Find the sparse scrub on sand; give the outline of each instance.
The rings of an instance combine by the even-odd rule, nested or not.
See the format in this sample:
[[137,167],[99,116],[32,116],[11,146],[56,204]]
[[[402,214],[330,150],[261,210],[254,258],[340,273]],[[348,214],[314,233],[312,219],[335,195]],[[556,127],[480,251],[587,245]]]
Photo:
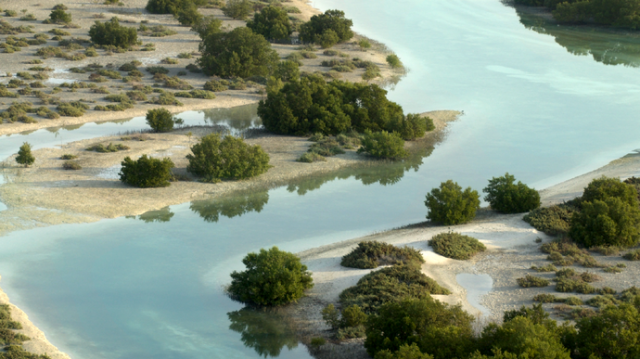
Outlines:
[[466,260],[471,258],[478,253],[486,250],[486,246],[475,238],[455,232],[449,232],[445,233],[441,233],[434,236],[428,242],[435,252],[446,257],[461,260]]
[[636,249],[627,253],[623,256],[623,258],[631,261],[636,261],[640,260],[640,249]]
[[311,163],[320,161],[324,162],[327,159],[323,156],[313,152],[307,152],[300,156],[297,160],[298,162]]
[[82,169],[81,165],[76,161],[70,160],[63,162],[63,169],[68,170],[78,170]]
[[106,147],[104,144],[98,144],[91,146],[86,149],[88,151],[92,151],[102,153],[106,153],[117,152],[127,150],[130,148],[127,145],[109,143]]
[[518,284],[522,287],[524,288],[535,287],[544,287],[549,285],[549,280],[543,278],[530,275],[526,275],[525,277],[519,278],[517,280]]
[[410,247],[405,247],[401,248],[385,243],[373,241],[360,242],[355,249],[341,259],[341,265],[346,267],[366,269],[375,268],[381,265],[385,265],[417,263],[418,265],[425,262],[420,252]]
[[555,205],[548,207],[536,209],[525,215],[523,219],[536,229],[550,235],[556,235],[565,234],[569,232],[571,218],[577,209],[574,205],[567,203],[565,204]]

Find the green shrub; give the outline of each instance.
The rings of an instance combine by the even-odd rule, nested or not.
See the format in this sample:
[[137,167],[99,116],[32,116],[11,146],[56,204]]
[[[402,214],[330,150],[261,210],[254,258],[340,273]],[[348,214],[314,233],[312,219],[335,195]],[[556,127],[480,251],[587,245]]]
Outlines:
[[362,77],[364,80],[369,81],[378,77],[381,77],[380,69],[377,66],[373,65],[374,66],[369,66],[365,68],[365,71]]
[[101,45],[110,45],[122,48],[127,48],[137,43],[137,33],[136,29],[131,27],[121,26],[117,17],[113,17],[109,21],[103,22],[96,21],[94,25],[90,27],[89,34],[92,42]]
[[81,165],[78,162],[69,160],[71,161],[65,161],[63,164],[63,169],[68,170],[78,170],[82,169]]
[[404,141],[397,132],[391,133],[384,131],[374,133],[367,129],[364,133],[364,136],[362,140],[362,147],[358,148],[358,153],[365,153],[375,158],[388,159],[399,159],[407,157],[408,153],[404,148]]
[[461,260],[466,260],[471,258],[478,253],[486,250],[486,246],[476,239],[472,237],[453,232],[446,233],[441,233],[434,236],[427,243],[433,248],[434,252],[446,257]]
[[59,103],[56,109],[58,113],[62,116],[76,117],[80,117],[84,115],[85,111],[89,109],[89,106],[79,101],[74,101],[72,102],[65,102]]
[[397,55],[393,54],[391,54],[386,57],[386,60],[390,67],[394,68],[399,68],[403,67],[403,66],[400,60]]
[[127,150],[130,148],[127,145],[109,143],[106,147],[104,144],[98,144],[91,146],[86,149],[88,151],[92,151],[102,153],[106,153],[117,152]]
[[627,184],[616,178],[608,178],[602,175],[602,177],[592,180],[585,189],[581,200],[585,202],[593,202],[596,200],[604,201],[609,198],[613,197],[621,199],[623,202],[627,203],[633,207],[638,207],[638,194],[633,185]]
[[538,272],[555,272],[559,270],[553,265],[551,264],[547,264],[549,265],[541,266],[542,267],[532,266],[531,268],[532,270],[536,270]]
[[163,108],[156,109],[152,109],[147,112],[146,119],[147,123],[154,131],[159,132],[168,132],[172,130],[174,126],[175,122],[174,116],[167,110]]
[[8,17],[15,17],[17,16],[17,12],[14,10],[4,10],[5,15]]
[[616,274],[622,272],[622,269],[616,266],[611,266],[603,269],[603,271],[607,273],[611,273]]
[[299,64],[294,61],[286,60],[278,63],[274,73],[275,77],[285,82],[296,80],[300,77]]
[[151,66],[146,68],[146,71],[154,75],[159,73],[162,74],[168,74],[169,72],[170,71],[166,68],[161,66]]
[[31,152],[31,146],[28,142],[24,142],[22,146],[19,149],[18,154],[15,160],[19,164],[23,165],[27,167],[35,162],[35,158]]
[[533,300],[534,302],[545,303],[549,303],[560,302],[561,300],[554,295],[544,293],[546,294],[539,294],[535,296],[534,296]]
[[261,249],[259,253],[250,253],[242,260],[247,268],[243,273],[235,271],[231,274],[232,282],[228,289],[229,296],[242,302],[262,306],[279,306],[294,302],[303,297],[305,290],[313,286],[311,274],[307,271],[307,267],[301,263],[299,258],[291,253],[280,251],[276,246],[268,250]]
[[328,157],[340,154],[344,154],[345,152],[341,147],[339,143],[334,139],[330,138],[326,138],[316,142],[312,144],[308,150],[309,153],[314,153],[319,155]]
[[225,80],[211,80],[206,82],[205,81],[204,88],[205,90],[215,92],[219,92],[223,91],[228,90],[228,86],[229,82]]
[[516,213],[527,212],[535,209],[540,206],[540,194],[535,190],[530,188],[521,182],[515,183],[515,177],[507,173],[501,177],[495,177],[489,180],[489,185],[482,191],[488,194],[484,199],[490,203],[492,209],[502,213]]
[[247,0],[227,0],[225,7],[222,8],[224,14],[234,19],[243,20],[247,18],[252,11],[253,7],[251,1]]
[[536,277],[528,274],[524,277],[516,279],[518,283],[521,287],[525,288],[534,287],[542,287],[547,286],[549,285],[549,281],[545,279],[540,277]]
[[311,347],[315,350],[317,350],[322,346],[326,344],[326,340],[324,338],[320,337],[315,337],[311,339],[310,343]]
[[207,182],[216,182],[222,179],[243,179],[257,176],[266,172],[269,168],[269,156],[259,145],[252,146],[245,143],[243,139],[233,137],[228,135],[223,140],[219,134],[213,133],[202,137],[201,142],[191,147],[192,154],[186,155],[189,162],[186,170],[195,175],[203,177],[203,180]]
[[613,246],[597,246],[589,248],[590,251],[594,251],[606,256],[610,256],[619,254],[622,249],[621,247]]
[[375,268],[381,265],[385,265],[417,263],[418,265],[425,262],[420,252],[410,247],[399,248],[389,244],[373,241],[360,242],[356,248],[348,254],[342,257],[341,265],[346,267],[366,269]]
[[340,295],[340,301],[343,307],[347,307],[355,304],[359,306],[365,313],[370,314],[376,312],[381,305],[388,302],[397,301],[404,297],[423,298],[429,298],[431,294],[451,294],[448,290],[442,287],[434,280],[423,274],[418,266],[412,265],[393,265],[370,273],[361,278],[355,286],[346,289]]
[[68,13],[61,9],[54,9],[50,14],[48,21],[48,23],[61,24],[67,24],[72,22],[72,15]]
[[311,163],[319,161],[326,161],[325,157],[314,152],[307,152],[300,156],[296,161],[301,162],[307,163]]
[[247,23],[247,27],[251,29],[254,33],[259,34],[270,40],[288,40],[293,31],[293,27],[285,10],[279,7],[273,6],[267,6],[259,12],[255,13],[253,19]]
[[427,117],[424,117],[418,114],[407,114],[404,121],[399,121],[399,122],[394,129],[404,140],[413,140],[424,137],[426,131],[430,131],[434,129],[433,120]]
[[321,312],[323,319],[326,323],[328,325],[334,330],[339,328],[340,326],[340,314],[333,304],[328,304]]
[[631,261],[636,261],[640,260],[640,249],[636,249],[627,253],[623,256],[623,258]]
[[335,36],[335,43],[341,43],[350,40],[354,35],[351,29],[353,23],[350,19],[346,19],[343,11],[335,10],[328,10],[323,14],[315,15],[307,22],[301,25],[299,31],[301,40],[306,43],[323,43],[328,44],[328,37],[332,37]]
[[569,234],[573,240],[587,247],[600,246],[614,246],[629,247],[637,244],[640,239],[638,231],[638,226],[640,223],[640,210],[638,206],[636,197],[634,196],[635,205],[633,206],[617,197],[610,197],[603,200],[596,199],[592,202],[586,201],[582,202],[582,208],[581,212],[577,213],[572,217],[570,230]]
[[571,218],[577,210],[573,205],[567,204],[561,204],[548,207],[535,209],[528,214],[524,216],[523,220],[530,224],[534,228],[545,233],[553,236],[561,234],[565,234],[569,232]]
[[78,158],[78,156],[70,154],[65,154],[61,156],[61,159],[66,160],[73,160]]
[[159,187],[165,187],[170,185],[170,180],[172,177],[171,169],[175,167],[172,161],[168,158],[160,159],[149,157],[143,154],[138,160],[134,161],[128,156],[123,160],[120,175],[120,180],[125,183],[133,186],[142,188]]
[[207,35],[200,44],[201,58],[197,61],[203,71],[210,76],[214,75],[224,77],[238,77],[245,78],[253,76],[267,76],[279,61],[278,55],[262,35],[256,34],[246,27],[240,27],[228,32],[215,32]]
[[[366,330],[366,339],[364,345],[369,355],[381,358],[375,354],[383,351],[396,352],[403,346],[413,343],[417,344],[420,352],[428,354],[437,359],[460,358],[466,358],[474,346],[473,330],[471,325],[474,318],[458,306],[449,306],[429,297],[417,299],[410,298],[389,302],[381,306],[377,313],[369,317]],[[407,358],[421,358],[419,356]]]
[[206,5],[206,1],[200,0],[149,0],[145,8],[149,13],[156,14],[177,14],[183,7],[191,5],[198,6],[202,6]]
[[432,189],[426,196],[425,204],[429,210],[427,217],[428,220],[446,225],[451,225],[465,223],[473,219],[480,204],[479,195],[477,191],[473,190],[469,187],[463,191],[459,185],[451,180],[441,183],[440,187]]
[[156,104],[165,105],[169,105],[182,106],[183,104],[175,98],[174,94],[167,92],[163,92],[156,98],[151,101],[152,103]]

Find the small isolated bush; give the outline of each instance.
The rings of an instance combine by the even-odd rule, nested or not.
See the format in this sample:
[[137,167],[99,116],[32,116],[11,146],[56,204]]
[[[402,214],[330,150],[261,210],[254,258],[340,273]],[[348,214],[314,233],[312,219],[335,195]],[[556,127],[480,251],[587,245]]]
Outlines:
[[538,192],[519,181],[516,185],[514,176],[507,173],[501,177],[495,177],[489,180],[489,185],[482,190],[487,194],[484,199],[490,203],[492,209],[502,213],[516,213],[527,212],[535,209],[540,206],[540,196]]
[[58,113],[62,116],[76,117],[80,117],[84,115],[85,111],[89,109],[89,106],[79,101],[74,101],[72,102],[65,102],[59,103],[56,109]]
[[358,44],[361,50],[371,49],[371,43],[366,39],[362,39],[358,41]]
[[534,228],[545,233],[553,236],[568,233],[570,226],[570,222],[573,215],[577,210],[575,206],[568,204],[561,204],[548,207],[535,209],[528,214],[524,216],[523,220],[530,224]]
[[154,75],[159,73],[160,74],[168,74],[169,72],[170,71],[166,68],[161,66],[151,66],[146,68],[146,71]]
[[215,92],[219,92],[223,91],[228,90],[229,81],[225,80],[214,80],[216,79],[205,82],[204,86],[204,90]]
[[328,304],[324,309],[323,307],[322,314],[323,319],[333,330],[338,329],[340,326],[340,313],[335,307],[333,304]]
[[331,138],[324,138],[311,145],[308,151],[310,153],[315,153],[319,155],[328,157],[333,156],[340,154],[344,154],[345,152],[340,145],[335,139]]
[[61,156],[61,159],[66,160],[73,160],[78,158],[78,156],[70,154],[65,154]]
[[317,153],[313,152],[307,152],[300,156],[296,161],[301,162],[307,163],[311,163],[321,161],[326,161],[325,157]]
[[252,146],[245,143],[243,139],[233,137],[228,135],[221,139],[220,134],[212,133],[202,138],[200,143],[196,144],[191,148],[192,154],[187,155],[188,162],[187,171],[197,176],[201,176],[205,182],[216,182],[222,179],[243,179],[257,176],[264,173],[270,168],[269,163],[269,155],[258,145]]
[[227,0],[226,6],[222,8],[224,14],[234,19],[241,20],[246,19],[253,10],[253,6],[250,0]]
[[138,160],[134,161],[128,156],[123,160],[120,175],[120,180],[125,183],[133,186],[142,188],[159,187],[165,187],[170,185],[170,180],[172,177],[171,169],[175,167],[172,161],[168,158],[160,159],[149,157],[143,154]]
[[640,249],[636,249],[627,253],[623,256],[623,258],[631,261],[636,261],[640,260]]
[[533,276],[528,274],[524,277],[516,279],[518,283],[521,287],[525,288],[534,287],[541,287],[548,286],[550,282],[546,279],[539,277]]
[[486,246],[475,238],[454,232],[450,232],[446,233],[441,233],[434,236],[427,242],[434,250],[434,252],[446,257],[461,260],[466,260],[471,258],[478,253],[486,250]]
[[299,258],[292,253],[281,251],[275,246],[268,250],[261,249],[259,253],[250,253],[242,260],[247,269],[241,272],[234,271],[231,275],[232,281],[228,289],[228,293],[232,298],[245,303],[263,306],[281,306],[296,301],[304,296],[304,291],[313,287],[313,280],[306,266],[302,264]]
[[617,246],[595,246],[597,247],[593,247],[589,248],[590,251],[594,251],[601,254],[606,256],[610,256],[619,254],[622,250],[622,248]]
[[96,21],[94,25],[90,27],[89,34],[92,42],[101,45],[110,45],[122,48],[128,48],[137,43],[137,32],[135,28],[120,25],[117,17],[113,17],[109,21],[103,22]]
[[61,9],[54,9],[50,14],[50,16],[47,22],[47,23],[60,24],[68,24],[72,22],[72,17],[70,13],[68,13]]
[[375,313],[379,307],[385,303],[397,301],[404,297],[421,298],[428,298],[432,294],[451,294],[448,290],[442,287],[434,280],[422,273],[419,267],[412,265],[394,265],[370,273],[361,278],[355,286],[346,289],[340,295],[340,301],[343,307],[347,307],[356,304],[367,314]]
[[403,66],[400,60],[397,55],[393,54],[391,54],[386,57],[386,60],[390,67],[394,68],[400,68]]
[[18,154],[15,160],[19,164],[24,165],[26,168],[35,162],[35,158],[31,152],[31,145],[27,142],[25,142],[20,148],[18,152]]
[[176,99],[174,94],[167,92],[163,92],[156,98],[151,101],[152,103],[162,105],[168,105],[181,106],[184,104],[182,103]]
[[127,145],[109,143],[106,147],[104,144],[98,144],[91,146],[86,149],[88,151],[92,151],[102,153],[106,153],[117,152],[127,150],[130,148]]
[[173,114],[167,110],[163,108],[159,108],[157,109],[153,109],[148,111],[146,117],[147,124],[156,132],[168,132],[172,130],[174,126],[175,122]]
[[381,265],[385,265],[417,263],[418,265],[425,262],[420,252],[410,247],[399,248],[390,244],[373,241],[366,241],[360,242],[356,248],[348,254],[342,257],[341,265],[345,267],[365,269],[369,269],[376,268]]
[[404,141],[400,136],[400,135],[394,132],[390,133],[386,131],[376,132],[374,133],[367,129],[364,133],[364,136],[362,140],[362,147],[358,148],[358,153],[365,153],[373,157],[383,159],[399,159],[407,157],[408,153],[404,148]]
[[611,266],[603,269],[604,272],[609,273],[615,274],[619,273],[623,271],[622,269],[616,266]]
[[534,302],[545,303],[549,303],[560,302],[560,299],[555,296],[556,295],[549,294],[543,293],[545,294],[539,294],[535,296],[534,296],[533,300]]
[[82,169],[81,165],[76,161],[68,160],[70,161],[65,161],[63,164],[63,169],[68,170],[78,170]]
[[473,190],[469,187],[463,191],[461,187],[455,182],[449,180],[440,184],[440,187],[432,189],[426,196],[425,204],[429,211],[427,218],[432,221],[446,225],[451,225],[465,223],[473,219],[477,210],[480,205],[479,195],[477,191]]
[[547,265],[539,267],[535,266],[532,266],[531,269],[536,271],[539,272],[554,272],[558,271],[557,267],[556,267],[552,264],[547,264]]

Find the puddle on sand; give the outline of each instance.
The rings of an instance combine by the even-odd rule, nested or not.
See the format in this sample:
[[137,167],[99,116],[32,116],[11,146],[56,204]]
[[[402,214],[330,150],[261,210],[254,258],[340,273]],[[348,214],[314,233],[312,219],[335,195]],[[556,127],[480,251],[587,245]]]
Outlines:
[[467,291],[467,302],[475,308],[481,311],[484,316],[488,316],[491,314],[490,310],[480,304],[482,297],[491,291],[493,284],[493,280],[488,274],[477,274],[464,273],[456,275],[457,282]]

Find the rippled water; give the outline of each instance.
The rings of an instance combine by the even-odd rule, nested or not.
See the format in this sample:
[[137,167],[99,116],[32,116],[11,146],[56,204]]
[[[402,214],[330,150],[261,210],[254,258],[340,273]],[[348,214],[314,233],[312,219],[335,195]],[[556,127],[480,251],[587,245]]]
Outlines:
[[[546,25],[531,26],[531,21],[497,0],[354,0],[350,1],[322,0],[313,3],[322,9],[341,8],[353,19],[357,31],[388,44],[412,71],[389,95],[409,112],[443,109],[464,110],[465,115],[451,125],[447,139],[423,160],[336,172],[294,181],[287,187],[241,194],[213,202],[197,200],[132,218],[122,218],[81,225],[66,225],[15,233],[1,239],[0,264],[4,287],[15,302],[24,308],[54,343],[77,358],[254,358],[277,355],[284,358],[305,358],[306,350],[292,339],[287,325],[272,314],[238,312],[242,306],[229,300],[222,292],[232,270],[242,269],[241,258],[248,252],[278,244],[284,250],[297,251],[424,219],[424,193],[451,177],[463,185],[482,190],[488,178],[508,172],[539,189],[596,168],[639,147],[640,129],[636,124],[640,75],[633,65],[639,59],[632,48],[618,47],[623,64],[615,66],[564,47],[565,42],[595,45],[605,35],[608,44],[633,41],[627,34],[588,28],[554,31]],[[15,151],[25,137],[1,137],[2,153]],[[58,144],[53,134],[31,136],[41,147]],[[86,125],[73,132],[61,130],[62,141],[70,141],[77,132],[94,125]],[[237,128],[255,126],[254,117],[237,122]],[[210,119],[221,115],[211,110]]]

